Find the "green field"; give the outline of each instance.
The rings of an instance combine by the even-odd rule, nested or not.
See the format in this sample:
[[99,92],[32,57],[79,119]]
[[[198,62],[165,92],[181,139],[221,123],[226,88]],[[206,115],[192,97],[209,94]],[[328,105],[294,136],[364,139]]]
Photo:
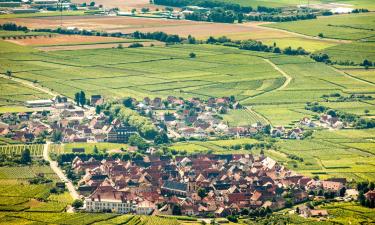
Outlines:
[[213,153],[218,154],[234,154],[249,153],[249,151],[247,150],[235,150],[230,148],[235,145],[254,144],[258,142],[257,140],[253,139],[243,138],[245,139],[222,140],[212,141],[200,142],[202,141],[181,142],[173,144],[169,147],[171,150],[180,151],[184,151],[188,153],[188,154],[193,153],[207,153],[212,151]]
[[99,151],[103,151],[118,150],[122,148],[126,150],[128,146],[126,144],[122,144],[110,143],[103,142],[101,143],[71,143],[63,144],[62,148],[64,153],[68,153],[72,152],[72,149],[75,148],[83,148],[85,149],[85,153],[92,153],[94,149],[95,145],[97,147]]
[[375,32],[372,28],[375,26],[374,13],[365,13],[361,14],[354,14],[338,15],[326,17],[320,17],[316,20],[311,20],[297,21],[281,23],[275,23],[264,25],[264,26],[287,30],[298,33],[311,36],[318,36],[319,33],[323,33],[325,38],[341,39],[350,40],[357,40],[370,38],[374,36]]
[[29,109],[24,106],[25,102],[29,100],[33,100],[42,99],[48,97],[46,94],[31,88],[21,85],[14,81],[3,78],[0,78],[0,86],[1,90],[0,97],[0,112],[19,112],[30,111],[33,109]]
[[229,127],[244,126],[250,125],[259,122],[263,124],[267,124],[269,122],[263,118],[250,109],[242,109],[240,110],[232,110],[228,112],[229,113],[223,115],[223,120],[226,121]]
[[[277,149],[273,151],[265,151],[269,156],[283,163],[292,169],[300,173],[312,176],[318,174],[321,178],[332,177],[345,177],[350,180],[375,180],[375,166],[373,162],[375,159],[374,143],[375,139],[375,129],[365,130],[349,130],[329,131],[315,131],[313,137],[303,140],[281,140],[276,143]],[[290,154],[297,155],[303,158],[303,162],[293,160],[287,157]]]
[[355,63],[355,64],[359,64],[361,63],[366,59],[371,61],[375,61],[375,42],[352,42],[354,43],[346,44],[342,44],[327,48],[317,52],[321,53],[325,53],[329,55],[332,61],[337,62],[344,62],[351,61]]

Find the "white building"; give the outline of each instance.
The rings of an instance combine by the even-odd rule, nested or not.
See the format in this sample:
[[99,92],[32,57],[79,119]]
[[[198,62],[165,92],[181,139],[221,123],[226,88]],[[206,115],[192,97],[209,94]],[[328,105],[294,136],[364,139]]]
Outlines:
[[112,187],[108,182],[104,181],[90,196],[85,199],[86,211],[93,212],[111,212],[124,214],[127,213],[132,213],[136,211],[137,207],[136,202],[132,201],[128,201],[126,197],[126,192],[119,191]]

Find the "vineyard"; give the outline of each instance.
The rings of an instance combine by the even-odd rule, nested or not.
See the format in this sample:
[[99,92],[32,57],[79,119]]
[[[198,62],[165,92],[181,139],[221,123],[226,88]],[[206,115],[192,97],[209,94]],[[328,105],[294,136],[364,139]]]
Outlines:
[[32,156],[34,156],[38,157],[43,155],[43,144],[33,144],[31,145],[10,145],[0,146],[0,154],[15,155],[20,155],[25,149],[29,149]]

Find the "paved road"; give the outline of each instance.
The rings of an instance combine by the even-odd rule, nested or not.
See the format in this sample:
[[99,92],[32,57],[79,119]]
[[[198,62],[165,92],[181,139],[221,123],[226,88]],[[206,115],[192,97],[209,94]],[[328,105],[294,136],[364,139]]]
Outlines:
[[48,161],[50,164],[51,169],[55,172],[62,181],[65,182],[67,188],[71,195],[73,199],[73,200],[78,199],[79,199],[79,195],[78,193],[75,189],[73,183],[69,180],[58,166],[58,164],[57,162],[52,160],[49,156],[48,151],[50,143],[51,142],[47,142],[44,146],[43,155],[44,160]]

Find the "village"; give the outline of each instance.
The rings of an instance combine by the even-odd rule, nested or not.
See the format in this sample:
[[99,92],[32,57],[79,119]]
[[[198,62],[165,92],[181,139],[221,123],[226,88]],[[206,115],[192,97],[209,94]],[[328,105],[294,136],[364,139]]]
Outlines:
[[227,155],[198,155],[188,157],[178,156],[173,159],[167,157],[152,155],[145,156],[141,159],[124,161],[119,159],[110,159],[96,160],[92,158],[83,161],[78,155],[71,163],[71,168],[75,174],[80,174],[77,188],[84,200],[86,212],[106,212],[129,213],[148,215],[179,215],[205,217],[225,217],[232,215],[249,214],[249,209],[253,213],[267,213],[298,204],[295,212],[305,217],[324,217],[328,216],[327,210],[316,210],[312,207],[301,204],[313,200],[337,198],[341,200],[350,201],[357,198],[358,191],[351,189],[346,190],[346,179],[336,178],[325,180],[314,179],[300,175],[282,166],[272,159],[263,155],[257,156],[249,154]]
[[[259,122],[242,126],[231,126],[223,119],[223,115],[233,110],[239,110],[243,108],[233,97],[211,98],[204,100],[197,98],[185,99],[169,96],[165,99],[157,98],[151,99],[147,97],[140,102],[133,98],[125,99],[126,107],[143,117],[148,118],[159,132],[166,131],[169,139],[177,141],[251,137],[261,132],[275,138],[292,139],[302,139],[311,134],[311,129],[317,127],[332,129],[340,129],[348,126],[337,118],[323,113],[317,120],[305,117],[292,127],[286,128],[282,126],[270,126]],[[44,143],[48,136],[54,142],[72,143],[79,142],[97,143],[101,142],[126,143],[131,135],[139,134],[138,129],[125,123],[112,115],[105,114],[96,109],[106,103],[101,95],[92,95],[85,106],[80,106],[64,97],[59,96],[53,99],[29,101],[25,102],[25,106],[29,107],[34,112],[6,113],[0,115],[0,136],[22,143]]]

